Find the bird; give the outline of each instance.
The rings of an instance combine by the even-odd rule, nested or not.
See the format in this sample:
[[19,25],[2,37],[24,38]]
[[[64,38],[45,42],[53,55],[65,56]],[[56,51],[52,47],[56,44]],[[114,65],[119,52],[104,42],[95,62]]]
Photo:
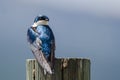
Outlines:
[[27,40],[30,48],[38,63],[44,70],[44,74],[49,73],[49,74],[53,74],[54,72],[54,68],[55,52],[55,38],[52,30],[48,24],[49,20],[49,18],[45,15],[39,15],[35,17],[33,25],[30,26],[27,31]]

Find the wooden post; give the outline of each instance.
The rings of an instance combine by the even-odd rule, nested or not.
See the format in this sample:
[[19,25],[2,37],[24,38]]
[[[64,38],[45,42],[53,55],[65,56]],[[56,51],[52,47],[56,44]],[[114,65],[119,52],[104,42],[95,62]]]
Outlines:
[[70,58],[58,58],[60,59],[56,59],[55,62],[55,71],[53,75],[49,75],[49,74],[44,75],[44,72],[42,68],[40,67],[35,59],[27,59],[26,62],[26,80],[90,80],[90,60],[88,59]]

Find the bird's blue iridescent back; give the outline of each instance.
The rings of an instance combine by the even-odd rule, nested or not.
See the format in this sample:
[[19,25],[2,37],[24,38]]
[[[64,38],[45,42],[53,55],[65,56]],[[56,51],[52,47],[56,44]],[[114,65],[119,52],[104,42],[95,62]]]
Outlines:
[[28,40],[31,44],[35,41],[37,37],[41,40],[42,44],[41,45],[41,49],[47,59],[50,55],[51,53],[51,45],[54,44],[55,39],[54,38],[53,32],[52,31],[48,25],[40,25],[36,27],[36,32],[33,31],[32,28],[28,29],[28,33],[29,39]]
[[50,54],[51,50],[51,46],[54,42],[54,36],[52,31],[48,25],[40,25],[42,26],[38,26],[37,29],[36,29],[39,35],[39,37],[38,35],[39,39],[42,41],[41,48],[42,46],[42,51],[46,56],[47,58]]

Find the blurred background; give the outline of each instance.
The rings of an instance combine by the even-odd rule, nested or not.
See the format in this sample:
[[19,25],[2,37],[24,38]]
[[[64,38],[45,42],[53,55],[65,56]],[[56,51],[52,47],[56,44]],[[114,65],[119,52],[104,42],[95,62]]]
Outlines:
[[35,58],[34,57],[28,46],[27,41],[27,37],[26,35],[28,27],[30,27],[33,23],[34,19],[37,15],[42,14],[47,15],[50,19],[50,20],[49,24],[53,31],[56,39],[56,57],[70,57],[89,58],[91,61],[91,80],[116,80],[120,79],[120,57],[120,5],[120,1],[118,0],[1,0],[0,3],[0,76],[1,80],[26,80],[26,59],[33,58]]

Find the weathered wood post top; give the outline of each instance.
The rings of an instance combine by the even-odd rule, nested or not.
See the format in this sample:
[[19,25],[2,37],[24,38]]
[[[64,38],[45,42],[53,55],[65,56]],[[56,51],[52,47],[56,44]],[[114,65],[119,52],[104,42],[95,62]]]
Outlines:
[[44,75],[44,72],[42,68],[40,67],[35,59],[27,59],[26,62],[26,80],[90,80],[90,66],[91,62],[90,64],[90,59],[73,58],[72,58],[59,58],[55,59],[55,70],[53,75],[48,75],[50,74]]

